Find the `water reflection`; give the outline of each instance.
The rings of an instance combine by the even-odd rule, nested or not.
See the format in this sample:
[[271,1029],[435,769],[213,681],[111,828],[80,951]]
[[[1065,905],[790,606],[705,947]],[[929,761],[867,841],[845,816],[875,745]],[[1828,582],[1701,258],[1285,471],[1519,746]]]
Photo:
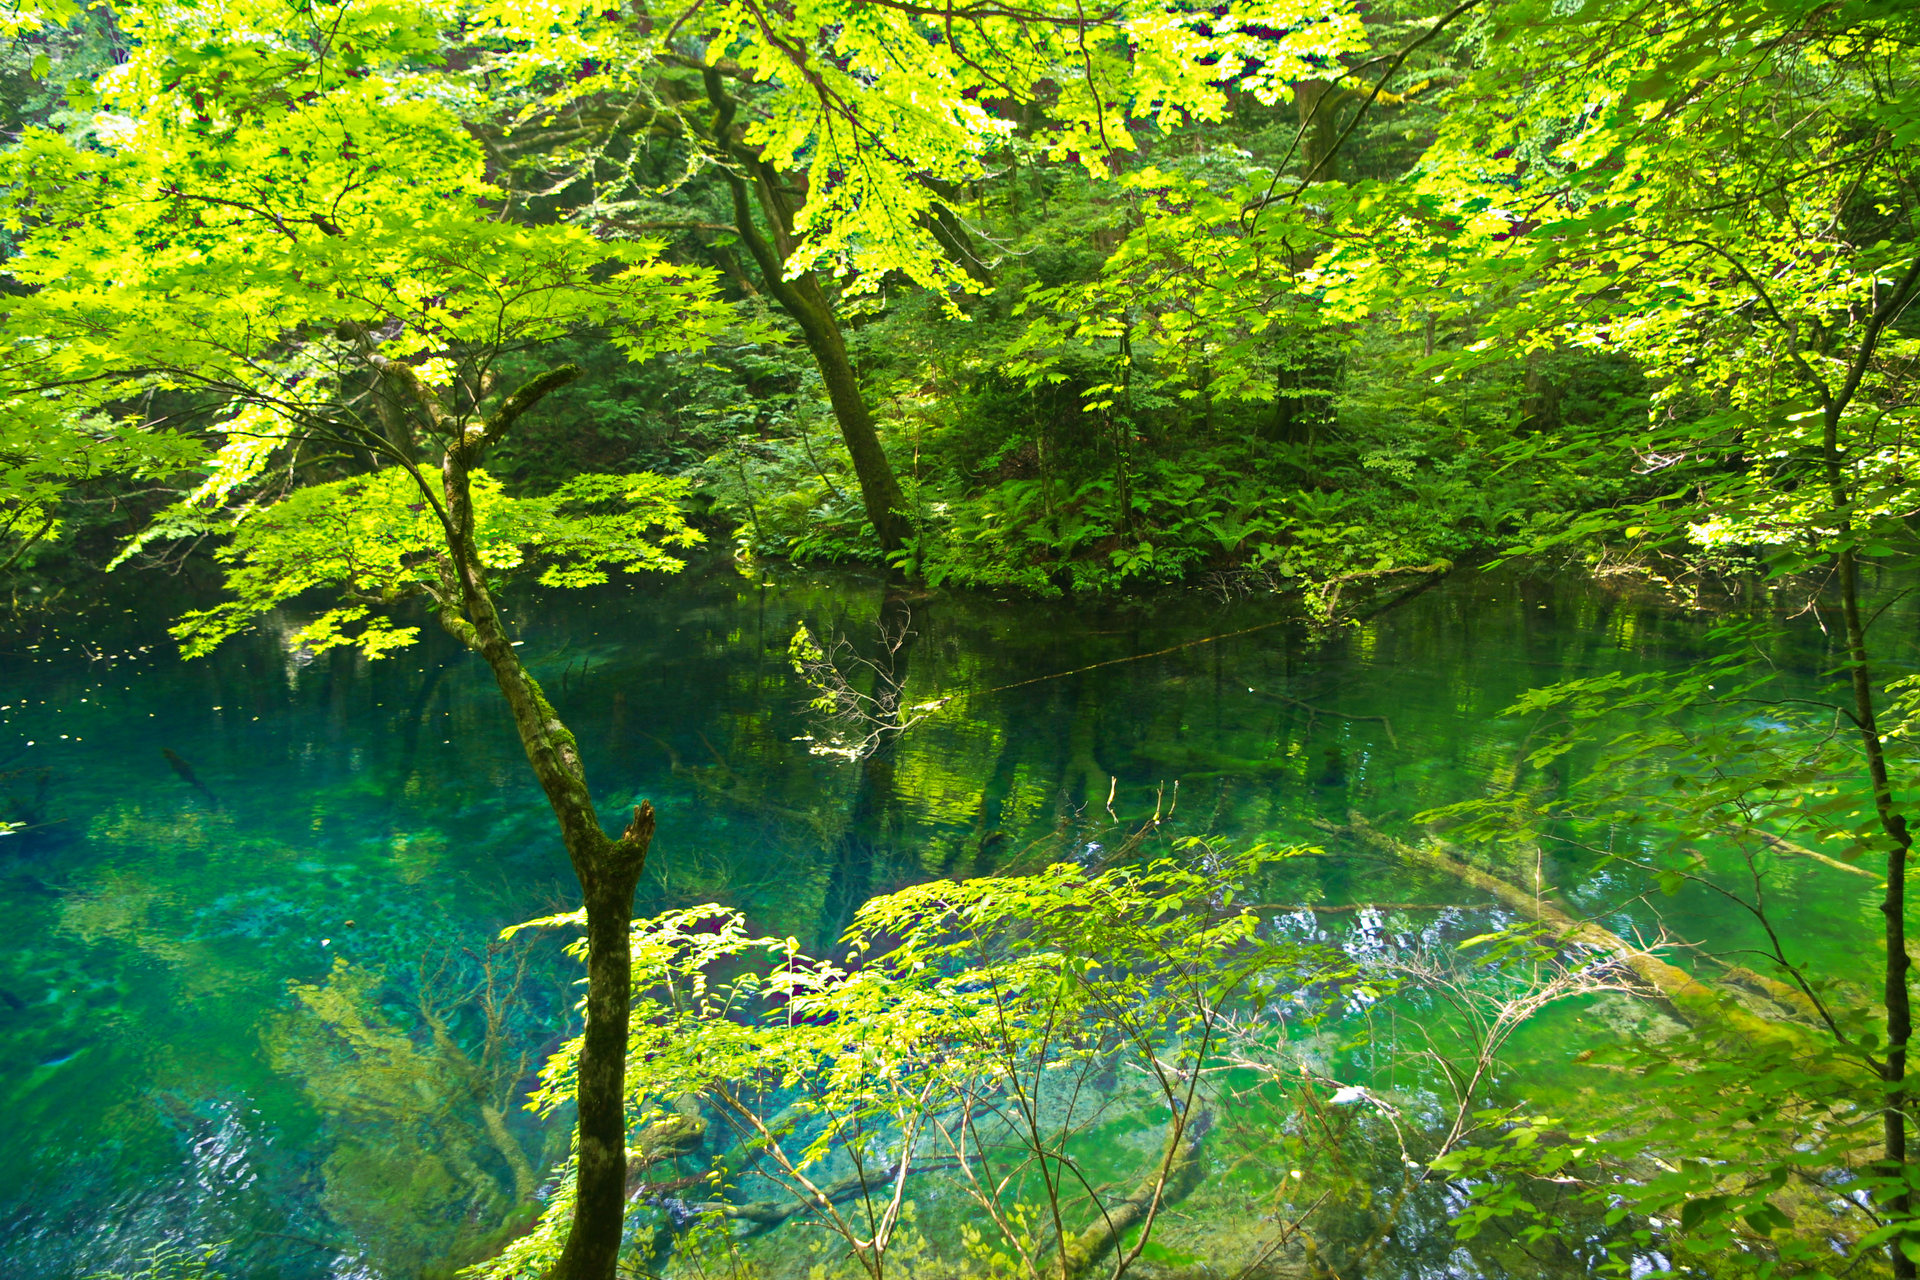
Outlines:
[[[103,601],[102,612],[19,641],[0,660],[0,807],[25,830],[0,840],[0,884],[12,941],[0,962],[0,1198],[0,1276],[47,1278],[127,1264],[158,1242],[232,1241],[230,1269],[249,1276],[418,1275],[477,1253],[555,1155],[554,1139],[515,1106],[529,1066],[566,1031],[574,974],[550,940],[509,956],[488,949],[502,926],[573,905],[566,863],[487,673],[429,627],[419,648],[380,662],[290,651],[273,632],[246,638],[212,660],[182,665],[150,623]],[[1386,823],[1510,778],[1524,728],[1499,716],[1519,691],[1573,674],[1685,666],[1702,654],[1697,620],[1572,579],[1463,577],[1331,638],[1283,622],[1273,603],[1172,595],[1124,608],[908,594],[863,576],[789,573],[755,584],[714,560],[677,579],[517,601],[523,653],[577,734],[607,820],[645,796],[662,814],[640,911],[712,901],[746,910],[758,931],[828,942],[867,896],[919,880],[1027,866],[1162,819],[1161,830],[1320,843],[1357,808]],[[1394,940],[1486,908],[1455,882],[1335,843],[1270,889],[1318,928]],[[806,749],[819,729],[787,654],[800,623],[871,657],[888,634],[909,636],[892,657],[911,704],[945,700],[938,711],[852,764]],[[1860,886],[1804,866],[1780,920],[1817,955],[1842,956],[1865,907]],[[1637,890],[1570,856],[1541,869],[1580,908],[1648,924]],[[1750,926],[1701,893],[1662,904],[1674,929],[1722,948],[1744,945]],[[1811,679],[1832,660],[1812,626],[1780,661]],[[1358,903],[1391,903],[1389,916],[1325,910]],[[1569,759],[1541,785],[1567,785]]]

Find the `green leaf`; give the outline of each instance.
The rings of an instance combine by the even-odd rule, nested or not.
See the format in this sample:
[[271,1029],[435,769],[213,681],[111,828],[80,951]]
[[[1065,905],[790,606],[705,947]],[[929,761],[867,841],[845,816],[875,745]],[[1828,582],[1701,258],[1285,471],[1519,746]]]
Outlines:
[[1728,1199],[1723,1195],[1711,1195],[1687,1200],[1681,1209],[1680,1224],[1683,1230],[1695,1232],[1714,1219],[1725,1215],[1728,1210]]

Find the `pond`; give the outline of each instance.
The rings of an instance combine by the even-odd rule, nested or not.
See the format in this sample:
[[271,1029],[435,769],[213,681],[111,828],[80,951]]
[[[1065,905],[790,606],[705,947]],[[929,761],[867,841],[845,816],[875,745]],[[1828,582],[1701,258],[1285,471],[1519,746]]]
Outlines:
[[[0,841],[0,887],[10,939],[0,969],[0,1278],[77,1276],[131,1266],[157,1244],[222,1245],[228,1274],[263,1277],[424,1276],[481,1240],[507,1204],[565,1149],[562,1124],[544,1126],[517,1105],[539,1061],[569,1029],[576,973],[551,936],[499,945],[501,928],[574,905],[565,860],[487,671],[429,625],[419,647],[382,661],[292,652],[269,630],[192,664],[177,658],[155,613],[166,590],[133,584],[68,621],[6,644],[0,666],[0,815],[30,826]],[[1321,634],[1272,599],[1174,593],[1124,605],[899,592],[863,575],[781,569],[755,581],[718,558],[695,561],[679,578],[514,599],[525,657],[577,734],[608,824],[643,797],[661,814],[639,911],[713,901],[744,909],[756,929],[815,946],[835,936],[867,896],[921,880],[1023,868],[1161,819],[1163,832],[1324,845],[1288,875],[1287,892],[1333,927],[1372,932],[1386,947],[1445,918],[1465,933],[1503,917],[1481,894],[1368,856],[1328,832],[1357,811],[1394,830],[1423,808],[1480,794],[1515,761],[1525,724],[1501,713],[1521,691],[1573,675],[1686,668],[1711,651],[1702,616],[1579,576],[1463,572],[1360,624]],[[864,766],[810,750],[825,734],[787,657],[799,623],[872,656],[884,625],[906,635],[891,659],[913,703],[948,699]],[[1683,892],[1654,906],[1596,861],[1544,867],[1575,907],[1623,932],[1659,930],[1723,951],[1749,943],[1751,923],[1707,893]],[[1780,923],[1815,957],[1844,972],[1852,936],[1871,915],[1871,880],[1792,867]],[[1582,1046],[1570,1020],[1516,1050],[1523,1069],[1549,1080]],[[1810,613],[1787,660],[1810,683],[1833,662],[1832,641]]]

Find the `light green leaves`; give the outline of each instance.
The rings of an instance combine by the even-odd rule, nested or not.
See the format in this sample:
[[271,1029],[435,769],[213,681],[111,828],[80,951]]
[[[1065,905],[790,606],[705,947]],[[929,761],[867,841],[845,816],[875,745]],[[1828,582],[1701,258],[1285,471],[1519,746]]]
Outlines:
[[[446,609],[457,597],[441,514],[408,471],[396,466],[365,477],[305,487],[243,520],[218,556],[227,566],[227,586],[236,599],[186,616],[175,630],[189,656],[204,654],[267,612],[324,588],[349,602],[292,631],[288,643],[313,653],[348,644],[375,658],[414,641],[418,629],[385,621],[383,612],[420,595]],[[609,570],[673,572],[682,565],[666,548],[694,546],[702,535],[687,527],[677,505],[686,483],[649,474],[581,477],[543,498],[510,498],[484,473],[474,474],[472,489],[478,550],[483,568],[495,580],[524,569],[541,568],[541,582],[554,586],[582,586],[604,581]]]
[[[847,0],[808,0],[782,7],[709,0],[636,22],[630,12],[572,0],[535,7],[489,0],[479,10],[499,41],[498,73],[537,92],[526,123],[534,127],[611,91],[642,98],[664,112],[689,94],[659,86],[698,67],[718,70],[735,96],[753,101],[739,141],[775,171],[806,174],[787,270],[844,276],[858,288],[879,289],[889,271],[936,291],[976,292],[981,286],[956,264],[929,227],[937,210],[962,210],[961,191],[991,174],[1007,155],[1021,153],[1074,161],[1101,178],[1138,146],[1135,131],[1221,117],[1236,88],[1271,103],[1285,96],[1292,81],[1319,74],[1336,56],[1365,47],[1359,19],[1347,0],[1257,0],[1211,9],[1154,0],[1127,0],[1096,12],[1060,0],[1014,9],[942,9]],[[696,85],[687,126],[694,133],[711,123]]]
[[[867,1194],[876,1213],[891,1194],[895,1166],[1007,1159],[1056,1162],[1081,1128],[1112,1121],[1105,1100],[1117,1086],[1158,1113],[1198,1114],[1200,1079],[1229,1060],[1229,1022],[1268,1019],[1271,1000],[1323,984],[1335,991],[1353,974],[1338,953],[1265,936],[1256,915],[1229,902],[1229,892],[1295,850],[1217,850],[1195,841],[1181,858],[1097,872],[1067,863],[1030,875],[932,882],[866,902],[834,957],[809,957],[792,938],[754,937],[739,912],[713,904],[674,911],[633,925],[635,1017],[627,1059],[631,1110],[643,1123],[696,1103],[714,1135],[733,1133],[739,1146],[710,1148],[712,1182],[727,1185],[748,1165],[811,1205],[810,1192],[853,1155],[888,1170]],[[984,1197],[981,1221],[1004,1231],[1031,1218],[1033,1189],[1013,1179],[961,1193]],[[555,1247],[549,1211],[544,1228],[487,1269],[493,1276],[521,1275]],[[569,1098],[579,1047],[576,1041],[547,1064],[538,1105],[556,1107]]]
[[40,542],[58,537],[61,498],[76,486],[109,475],[162,479],[175,475],[202,459],[205,450],[193,439],[171,430],[151,431],[45,397],[22,397],[0,405],[0,569],[27,557]]
[[[0,212],[18,245],[4,267],[15,283],[0,329],[0,518],[31,531],[70,485],[100,472],[170,474],[203,457],[196,430],[214,441],[204,478],[127,548],[122,559],[159,540],[231,531],[234,601],[185,619],[180,633],[196,653],[306,590],[332,588],[344,598],[294,637],[315,651],[350,643],[375,656],[411,640],[413,629],[380,620],[399,599],[448,590],[440,451],[464,447],[469,468],[519,414],[502,363],[553,338],[593,328],[635,358],[701,346],[729,323],[705,275],[662,260],[651,242],[600,243],[582,228],[517,220],[466,117],[466,82],[443,69],[435,51],[452,9],[364,0],[320,12],[271,0],[226,0],[188,10],[131,3],[115,9],[132,51],[93,86],[97,110],[90,133],[30,130],[0,157]],[[581,478],[544,497],[510,500],[482,477],[476,487],[480,565],[495,578],[535,565],[550,586],[586,586],[610,571],[677,568],[667,549],[698,540],[674,510],[681,488],[649,475]]]

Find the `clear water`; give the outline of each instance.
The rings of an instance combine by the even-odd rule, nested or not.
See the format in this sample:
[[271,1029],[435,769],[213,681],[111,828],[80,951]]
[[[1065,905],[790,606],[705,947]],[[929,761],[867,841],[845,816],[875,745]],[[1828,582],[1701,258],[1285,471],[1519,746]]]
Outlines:
[[[243,638],[212,659],[182,663],[162,631],[167,590],[136,583],[67,620],[0,642],[0,815],[34,824],[0,844],[0,1277],[73,1277],[129,1264],[157,1244],[225,1244],[228,1271],[245,1276],[418,1275],[478,1241],[514,1175],[497,1135],[452,1114],[447,1081],[464,1071],[506,1101],[569,1024],[574,972],[551,938],[488,956],[501,927],[574,905],[568,868],[487,672],[429,626],[420,647],[374,664],[339,652],[302,663],[272,633]],[[744,908],[761,930],[818,941],[833,935],[865,896],[925,877],[990,872],[1087,833],[1172,811],[1168,829],[1327,843],[1313,822],[1360,810],[1389,825],[1424,807],[1477,794],[1512,761],[1523,726],[1500,715],[1519,691],[1574,674],[1689,665],[1705,653],[1702,618],[1576,578],[1464,574],[1360,626],[1322,637],[1286,620],[1277,602],[1174,594],[1123,607],[963,596],[893,597],[871,577],[787,571],[759,584],[712,560],[675,579],[515,601],[523,653],[578,736],[609,825],[641,796],[661,812],[640,911],[715,900]],[[909,701],[953,697],[866,770],[808,752],[813,723],[786,652],[797,623],[871,651],[881,617],[910,618]],[[1805,865],[1780,903],[1785,930],[1838,971],[1873,963],[1850,952],[1872,885]],[[1289,883],[1304,901],[1468,903],[1472,893],[1333,845]],[[1578,905],[1624,928],[1655,926],[1652,909],[1618,873],[1575,863],[1547,868]],[[1746,945],[1749,925],[1707,894],[1661,900],[1668,928],[1713,949]],[[1833,657],[1818,617],[1807,615],[1784,662],[1811,684]],[[532,1168],[553,1157],[553,1135],[515,1107],[502,1122]],[[474,998],[490,969],[500,990],[525,965],[490,1034]],[[1536,1051],[1546,1062],[1578,1050],[1577,1033]],[[1881,625],[1910,637],[1914,625],[1896,611]],[[421,994],[447,1034],[431,1038]]]

